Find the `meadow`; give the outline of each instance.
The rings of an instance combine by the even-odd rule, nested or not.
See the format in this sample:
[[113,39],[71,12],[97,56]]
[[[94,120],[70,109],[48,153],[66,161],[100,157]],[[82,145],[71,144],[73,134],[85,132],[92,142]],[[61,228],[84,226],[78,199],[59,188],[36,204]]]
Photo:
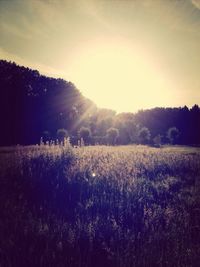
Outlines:
[[93,146],[73,148],[68,143],[64,146],[55,145],[51,146],[0,147],[0,267],[15,266],[103,267],[192,267],[199,266],[200,256],[200,148],[190,147],[167,146],[159,148],[144,146]]

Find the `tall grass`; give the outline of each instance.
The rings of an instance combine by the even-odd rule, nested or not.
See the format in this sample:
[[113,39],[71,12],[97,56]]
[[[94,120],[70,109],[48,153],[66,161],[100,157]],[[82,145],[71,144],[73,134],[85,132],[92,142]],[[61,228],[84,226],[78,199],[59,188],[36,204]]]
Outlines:
[[200,258],[199,236],[200,224],[200,151],[194,148],[151,148],[143,146],[111,147],[104,146],[73,148],[69,146],[44,146],[37,146],[0,151],[0,171],[1,175],[0,184],[0,258],[2,266],[83,266],[88,267],[113,266],[118,267],[177,266],[198,266]]

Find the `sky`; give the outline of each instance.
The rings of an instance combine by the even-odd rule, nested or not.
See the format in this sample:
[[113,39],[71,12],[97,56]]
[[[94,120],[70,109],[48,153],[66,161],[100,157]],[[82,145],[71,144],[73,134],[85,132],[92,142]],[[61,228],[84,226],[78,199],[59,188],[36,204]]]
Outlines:
[[10,60],[22,65],[35,69],[48,76],[63,78],[74,83],[83,95],[95,102],[98,107],[114,109],[118,112],[135,112],[140,109],[146,109],[156,107],[177,107],[186,105],[190,107],[200,102],[200,0],[65,0],[0,0],[0,59]]

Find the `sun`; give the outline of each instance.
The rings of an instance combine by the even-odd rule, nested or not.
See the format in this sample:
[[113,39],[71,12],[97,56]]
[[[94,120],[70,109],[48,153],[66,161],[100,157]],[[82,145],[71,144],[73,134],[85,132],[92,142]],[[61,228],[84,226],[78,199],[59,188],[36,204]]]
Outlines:
[[149,58],[143,50],[121,42],[100,42],[83,48],[71,66],[72,78],[75,83],[84,95],[94,101],[100,108],[108,108],[116,110],[118,112],[135,111],[139,109],[152,107],[166,105],[167,101],[171,101],[172,97],[170,93],[170,85],[163,76],[162,70],[152,60],[152,56]]

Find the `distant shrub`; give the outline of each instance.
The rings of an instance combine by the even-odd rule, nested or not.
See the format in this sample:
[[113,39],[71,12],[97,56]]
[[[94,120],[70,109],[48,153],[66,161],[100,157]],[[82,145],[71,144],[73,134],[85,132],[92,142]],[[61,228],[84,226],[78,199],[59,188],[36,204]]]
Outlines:
[[108,129],[106,133],[107,140],[110,145],[115,145],[116,143],[116,141],[119,136],[119,130],[116,128],[112,127]]
[[159,134],[153,138],[153,142],[154,146],[159,147],[161,146],[162,140],[162,136]]
[[176,144],[178,140],[180,134],[179,130],[175,127],[172,127],[168,129],[167,133],[167,137],[171,144]]
[[65,129],[58,129],[57,132],[57,137],[59,141],[60,142],[64,142],[64,139],[68,137],[69,135],[67,130]]
[[146,127],[142,127],[139,131],[138,135],[139,141],[139,142],[143,144],[147,144],[150,140],[151,134],[148,128]]
[[81,127],[79,131],[79,135],[81,139],[82,138],[85,144],[89,144],[90,142],[91,135],[91,131],[90,128],[86,127]]

